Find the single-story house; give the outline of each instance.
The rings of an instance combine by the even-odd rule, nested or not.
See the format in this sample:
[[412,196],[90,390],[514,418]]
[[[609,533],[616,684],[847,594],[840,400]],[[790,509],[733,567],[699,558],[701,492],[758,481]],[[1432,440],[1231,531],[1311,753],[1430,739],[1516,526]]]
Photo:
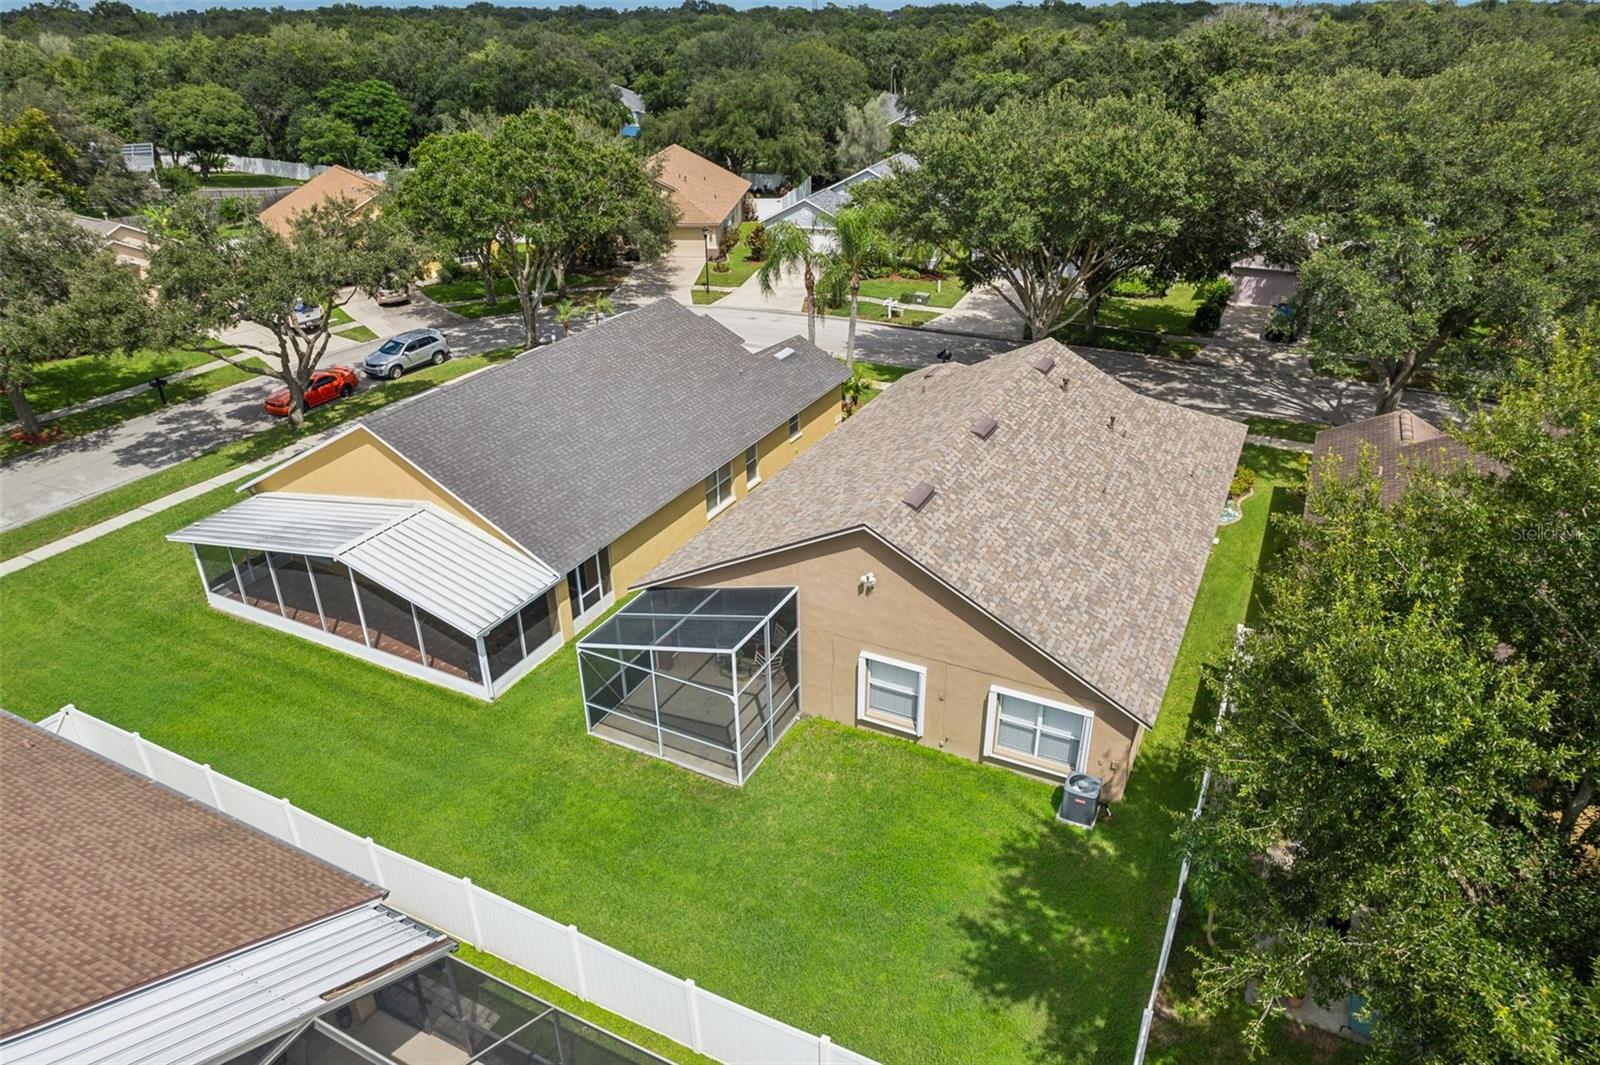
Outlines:
[[259,212],[258,219],[263,225],[286,238],[292,233],[294,221],[299,215],[316,207],[341,199],[349,203],[353,211],[359,212],[367,207],[382,189],[382,182],[359,172],[336,165],[328,168],[290,193]]
[[1234,288],[1232,303],[1244,306],[1274,307],[1281,303],[1291,302],[1299,292],[1297,269],[1293,266],[1271,262],[1263,257],[1255,256],[1236,261],[1230,265],[1229,278]]
[[705,256],[708,243],[714,247],[724,234],[740,225],[745,220],[745,200],[752,186],[747,179],[677,144],[673,144],[652,155],[648,162],[658,187],[669,194],[680,215],[671,235],[679,255]]
[[[795,715],[786,709],[794,687],[797,710],[1059,781],[1080,771],[1102,778],[1107,801],[1120,797],[1144,731],[1154,727],[1245,436],[1245,426],[1137,394],[1051,339],[972,365],[939,365],[901,378],[752,498],[642,575],[643,594],[579,644],[590,732],[633,730],[639,747],[724,778],[740,782]],[[711,716],[708,690],[721,698],[721,718]],[[733,773],[707,768],[719,758]]]
[[0,790],[0,1020],[0,1060],[10,1065],[217,1065],[303,1065],[348,1062],[369,1065],[443,1065],[478,1060],[492,1046],[497,1060],[551,1061],[564,1065],[641,1065],[661,1061],[455,958],[453,940],[387,905],[386,890],[42,728],[0,711],[0,760],[7,786]]
[[1323,430],[1317,434],[1313,446],[1311,474],[1314,482],[1332,472],[1336,477],[1355,473],[1364,454],[1370,457],[1374,473],[1380,481],[1380,504],[1387,507],[1403,497],[1413,470],[1425,467],[1439,474],[1461,465],[1470,465],[1486,475],[1504,472],[1499,463],[1477,453],[1410,410],[1398,410]]
[[899,153],[873,164],[830,185],[784,205],[780,210],[765,219],[767,226],[784,221],[810,233],[813,246],[819,250],[827,250],[833,246],[834,220],[837,212],[851,202],[851,187],[859,182],[890,177],[896,168],[909,169],[916,166],[915,158],[905,153]]
[[153,248],[149,233],[146,229],[127,222],[113,219],[102,219],[74,214],[74,222],[80,227],[99,236],[114,256],[119,265],[130,266],[142,279],[147,273]]
[[828,433],[840,419],[844,367],[801,337],[751,353],[728,328],[665,299],[375,413],[322,444],[262,474],[243,487],[250,497],[167,537],[192,546],[209,603],[220,609],[472,695],[492,699],[592,621],[629,585],[742,497]]

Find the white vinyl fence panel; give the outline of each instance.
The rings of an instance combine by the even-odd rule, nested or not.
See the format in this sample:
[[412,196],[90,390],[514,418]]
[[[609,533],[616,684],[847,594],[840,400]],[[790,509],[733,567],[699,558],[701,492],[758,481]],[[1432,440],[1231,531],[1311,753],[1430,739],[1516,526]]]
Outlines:
[[287,799],[271,796],[68,705],[39,724],[46,729],[388,890],[388,904],[452,936],[504,959],[598,1005],[713,1058],[742,1065],[874,1065],[871,1059],[834,1045],[826,1035],[813,1035],[699,988],[692,979],[678,978],[509,900],[348,831],[293,806]]

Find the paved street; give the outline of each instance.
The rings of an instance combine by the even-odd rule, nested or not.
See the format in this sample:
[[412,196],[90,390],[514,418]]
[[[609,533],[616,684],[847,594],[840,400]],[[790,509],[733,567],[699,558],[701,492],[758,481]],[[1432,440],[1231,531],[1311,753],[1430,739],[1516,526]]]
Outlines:
[[[259,403],[276,383],[259,379],[22,456],[0,468],[0,530],[29,521],[271,426]],[[1337,423],[1371,414],[1377,394],[1373,386],[1316,377],[1288,362],[1179,363],[1096,349],[1078,349],[1086,358],[1140,391],[1192,407],[1234,417],[1257,415]],[[974,307],[974,313],[949,317],[949,325],[997,332],[1001,336],[943,332],[944,321],[922,330],[858,322],[856,355],[862,360],[909,366],[927,365],[946,349],[956,361],[973,362],[1017,345],[1000,317]],[[444,329],[458,357],[522,343],[521,322],[514,316],[468,321],[424,299],[399,308],[381,308],[358,296],[345,309],[381,337],[426,324]],[[732,329],[754,350],[806,333],[806,317],[797,310],[784,310],[777,299],[763,306],[743,299],[730,306],[726,301],[694,309]],[[612,297],[621,311],[668,295],[685,299],[695,263],[669,260],[638,269]],[[843,356],[848,321],[832,316],[818,320],[818,344]],[[1407,405],[1431,419],[1450,416],[1449,403],[1432,393],[1410,393]],[[377,345],[375,341],[331,351],[325,362],[356,363]]]

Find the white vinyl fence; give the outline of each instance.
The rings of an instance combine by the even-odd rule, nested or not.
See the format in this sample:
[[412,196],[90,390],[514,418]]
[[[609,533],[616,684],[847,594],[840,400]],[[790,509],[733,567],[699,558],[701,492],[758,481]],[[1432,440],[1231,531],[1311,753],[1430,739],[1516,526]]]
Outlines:
[[[1179,880],[1170,907],[1157,967],[1146,1008],[1143,1013],[1133,1061],[1133,1065],[1143,1065],[1159,992],[1169,960],[1190,867],[1189,860],[1186,855],[1180,866]],[[1204,770],[1197,800],[1190,820],[1198,820],[1203,810],[1211,779],[1211,770],[1209,766]],[[1215,733],[1220,734],[1229,704],[1226,681],[1214,729]],[[1236,627],[1235,653],[1249,630],[1242,623]]]
[[697,987],[693,980],[678,978],[504,898],[354,834],[295,807],[287,798],[275,798],[69,705],[40,723],[41,727],[388,890],[388,904],[456,938],[502,958],[612,1012],[643,1025],[714,1059],[750,1065],[874,1065],[871,1059]]

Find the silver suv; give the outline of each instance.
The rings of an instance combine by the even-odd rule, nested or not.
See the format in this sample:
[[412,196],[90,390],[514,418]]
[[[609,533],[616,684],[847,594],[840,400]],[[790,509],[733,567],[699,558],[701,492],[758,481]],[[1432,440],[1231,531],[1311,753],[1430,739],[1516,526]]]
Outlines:
[[436,329],[418,329],[396,335],[383,343],[364,360],[362,368],[369,377],[378,378],[397,379],[407,370],[430,364],[438,365],[450,357],[450,351],[444,335]]

